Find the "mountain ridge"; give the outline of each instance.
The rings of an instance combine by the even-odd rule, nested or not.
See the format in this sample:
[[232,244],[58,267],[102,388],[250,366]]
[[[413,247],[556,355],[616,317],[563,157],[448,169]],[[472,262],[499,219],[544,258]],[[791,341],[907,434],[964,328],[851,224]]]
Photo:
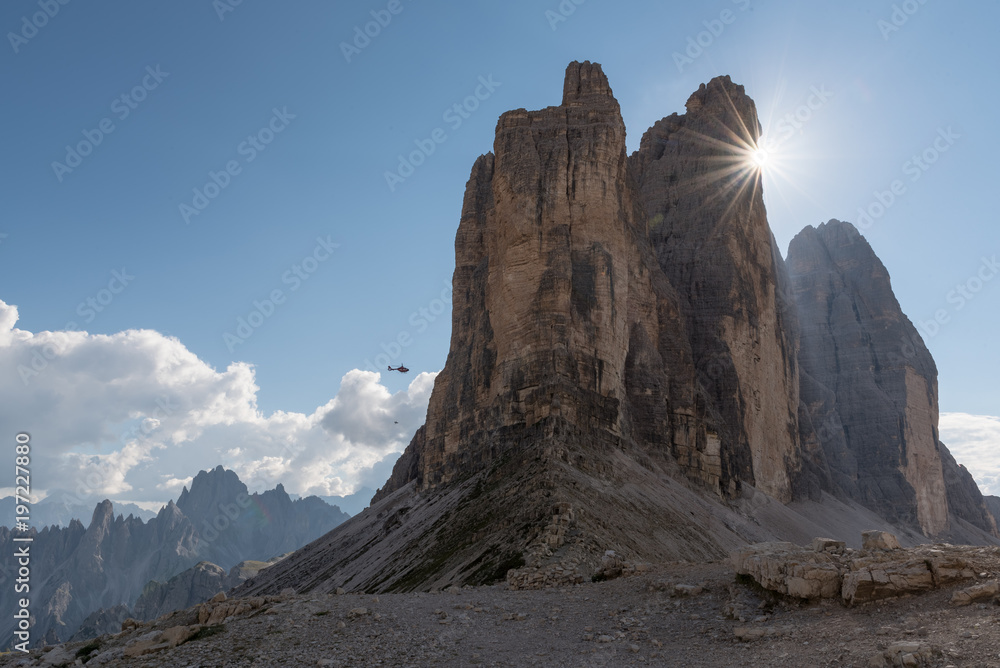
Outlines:
[[[48,643],[68,639],[87,618],[103,609],[112,610],[118,606],[131,607],[151,581],[164,582],[205,560],[223,569],[234,569],[238,563],[253,559],[263,561],[288,552],[322,535],[347,518],[340,510],[312,497],[292,502],[282,487],[252,495],[234,473],[221,467],[199,473],[175,504],[171,499],[150,521],[116,515],[109,499],[96,504],[87,527],[74,518],[67,527],[32,528],[32,572],[38,575],[31,582],[33,637]],[[13,553],[14,532],[0,526],[0,548]],[[11,639],[14,624],[0,619],[0,639]],[[13,571],[0,570],[0,587],[13,587]],[[106,616],[113,625],[116,614]]]

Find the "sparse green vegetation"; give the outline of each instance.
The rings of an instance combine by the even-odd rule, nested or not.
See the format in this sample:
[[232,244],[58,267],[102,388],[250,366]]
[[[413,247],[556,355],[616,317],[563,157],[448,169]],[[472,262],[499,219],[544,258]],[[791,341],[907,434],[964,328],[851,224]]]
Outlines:
[[85,662],[89,660],[90,656],[100,648],[100,644],[98,640],[94,640],[79,649],[76,653],[75,657],[81,659]]

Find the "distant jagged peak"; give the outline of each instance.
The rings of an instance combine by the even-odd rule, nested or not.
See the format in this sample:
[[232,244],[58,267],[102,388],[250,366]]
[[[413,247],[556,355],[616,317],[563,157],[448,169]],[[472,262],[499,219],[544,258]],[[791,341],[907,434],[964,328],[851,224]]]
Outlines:
[[829,243],[834,240],[838,240],[842,243],[852,243],[862,242],[870,246],[865,238],[853,223],[832,218],[826,222],[820,223],[816,226],[808,225],[799,232],[796,237],[802,236],[810,238],[820,238]]
[[201,486],[219,486],[223,484],[234,485],[243,485],[236,473],[220,464],[213,469],[200,471],[191,482],[191,492],[194,493]]
[[91,526],[99,525],[114,521],[114,512],[112,502],[108,499],[104,499],[96,505],[92,517]]
[[218,502],[218,500],[224,498],[230,501],[241,494],[249,495],[248,489],[235,472],[225,468],[221,464],[213,469],[200,471],[191,482],[190,491],[186,485],[177,501],[177,506],[187,515],[191,516],[191,511],[208,507]]

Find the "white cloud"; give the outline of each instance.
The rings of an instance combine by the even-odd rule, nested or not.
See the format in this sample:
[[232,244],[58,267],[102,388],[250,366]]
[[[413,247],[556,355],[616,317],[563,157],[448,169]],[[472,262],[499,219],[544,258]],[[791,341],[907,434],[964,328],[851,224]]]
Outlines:
[[190,485],[193,480],[193,476],[189,476],[185,478],[177,478],[167,475],[169,476],[164,476],[165,480],[161,483],[157,484],[157,489],[165,490],[173,493],[181,491],[183,487]]
[[75,480],[101,496],[119,495],[132,490],[133,486],[124,480],[129,472],[141,463],[154,461],[153,451],[166,447],[158,443],[130,441],[119,450],[106,454],[87,454],[75,452],[65,452],[56,461],[56,477],[60,480]]
[[974,415],[963,413],[941,413],[939,425],[940,438],[946,445],[958,462],[966,466],[984,494],[1000,496],[1000,416]]
[[151,502],[173,497],[195,472],[221,464],[234,470],[253,491],[283,483],[290,494],[348,495],[369,481],[374,467],[401,452],[425,417],[435,374],[417,374],[407,390],[392,394],[380,382],[380,374],[354,369],[344,375],[338,395],[309,414],[278,411],[265,417],[257,408],[257,387],[253,365],[236,362],[220,373],[193,354],[178,340],[151,330],[130,330],[110,335],[92,335],[85,332],[32,332],[16,329],[17,308],[0,301],[0,423],[7,432],[29,431],[32,438],[35,487],[69,489],[80,497],[107,496]]

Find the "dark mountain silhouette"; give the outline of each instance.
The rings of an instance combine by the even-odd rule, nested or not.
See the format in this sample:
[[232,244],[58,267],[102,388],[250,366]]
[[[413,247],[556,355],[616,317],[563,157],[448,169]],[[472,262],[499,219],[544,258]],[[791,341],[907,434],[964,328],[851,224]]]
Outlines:
[[[34,620],[32,638],[49,642],[69,639],[87,617],[105,608],[108,619],[115,619],[115,606],[133,606],[150,581],[164,582],[205,560],[226,571],[247,560],[265,561],[298,548],[343,522],[348,516],[314,496],[292,501],[280,485],[261,494],[250,494],[234,472],[219,468],[200,472],[175,503],[171,501],[149,522],[130,516],[115,515],[112,503],[106,500],[98,504],[87,527],[75,519],[66,528],[50,527],[31,531],[31,610]],[[14,554],[13,532],[0,526],[0,550],[5,554]],[[13,592],[13,570],[0,571],[0,590]],[[13,628],[10,620],[0,620],[0,643],[11,640]]]

